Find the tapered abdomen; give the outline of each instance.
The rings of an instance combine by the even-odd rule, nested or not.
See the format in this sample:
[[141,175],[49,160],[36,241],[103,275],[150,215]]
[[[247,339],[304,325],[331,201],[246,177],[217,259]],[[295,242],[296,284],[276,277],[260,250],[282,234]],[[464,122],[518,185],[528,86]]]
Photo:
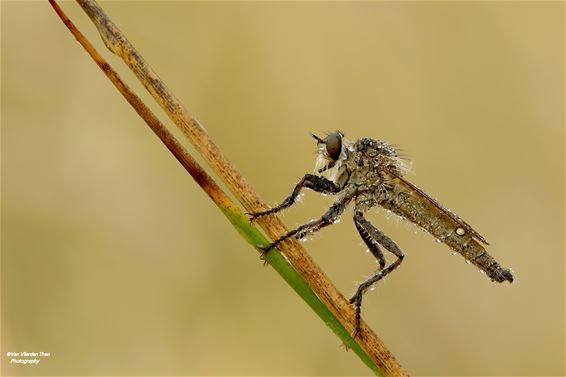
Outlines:
[[513,283],[513,276],[511,270],[500,266],[498,262],[488,253],[480,242],[487,244],[487,241],[470,226],[423,191],[409,182],[398,176],[391,176],[393,189],[379,205],[414,223],[457,252],[485,273],[491,279],[498,282],[508,281]]

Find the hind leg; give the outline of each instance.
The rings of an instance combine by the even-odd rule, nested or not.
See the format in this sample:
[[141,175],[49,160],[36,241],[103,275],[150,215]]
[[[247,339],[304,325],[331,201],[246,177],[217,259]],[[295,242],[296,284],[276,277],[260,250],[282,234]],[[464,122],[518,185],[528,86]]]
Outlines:
[[[391,272],[399,266],[404,258],[404,254],[394,241],[393,241],[382,232],[365,219],[362,212],[357,211],[354,216],[354,221],[362,238],[366,244],[374,254],[378,260],[381,268],[360,285],[355,293],[349,301],[355,306],[355,324],[354,337],[358,334],[360,330],[362,297],[366,290]],[[378,244],[382,246],[388,251],[394,254],[398,258],[392,263],[385,268],[386,263],[383,254],[379,248]]]

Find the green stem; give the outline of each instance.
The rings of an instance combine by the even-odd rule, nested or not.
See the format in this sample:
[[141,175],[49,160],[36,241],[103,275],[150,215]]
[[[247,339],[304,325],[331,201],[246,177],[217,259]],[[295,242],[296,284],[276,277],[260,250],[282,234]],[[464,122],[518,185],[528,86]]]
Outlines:
[[[344,327],[311,289],[305,281],[293,268],[278,250],[273,249],[268,252],[264,256],[266,260],[276,271],[325,323],[342,341],[346,347],[352,349],[366,365],[378,376],[386,376],[370,358]],[[269,241],[265,237],[249,220],[239,209],[226,209],[219,207],[243,238],[255,248],[259,245],[268,245]]]

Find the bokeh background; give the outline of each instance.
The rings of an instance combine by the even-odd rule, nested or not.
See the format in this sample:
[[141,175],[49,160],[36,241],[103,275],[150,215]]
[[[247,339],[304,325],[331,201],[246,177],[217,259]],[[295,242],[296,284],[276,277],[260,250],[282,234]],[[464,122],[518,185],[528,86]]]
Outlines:
[[[408,372],[417,375],[564,375],[564,3],[558,2],[205,3],[201,2],[103,2],[106,11],[185,104],[200,119],[219,146],[268,203],[277,204],[305,172],[313,171],[315,145],[308,134],[342,129],[350,139],[367,136],[399,145],[414,162],[410,179],[459,214],[490,241],[489,252],[516,272],[515,285],[497,285],[415,227],[377,210],[369,218],[407,253],[403,265],[365,297],[363,315]],[[328,329],[243,240],[105,78],[45,2],[1,2],[2,156],[2,375],[367,375],[370,371]],[[377,266],[361,244],[347,210],[341,223],[319,233],[306,248],[347,297]],[[332,200],[308,192],[300,205],[283,215],[289,228],[321,214]],[[65,2],[62,7],[131,84],[136,81],[118,60],[108,54],[86,16],[74,2]],[[51,352],[39,366],[10,365],[7,351]]]

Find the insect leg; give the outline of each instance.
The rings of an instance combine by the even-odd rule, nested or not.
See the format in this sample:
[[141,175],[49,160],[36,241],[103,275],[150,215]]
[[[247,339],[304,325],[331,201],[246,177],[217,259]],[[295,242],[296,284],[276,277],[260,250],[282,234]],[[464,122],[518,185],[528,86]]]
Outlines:
[[373,227],[367,220],[365,220],[360,212],[356,212],[354,218],[354,222],[357,229],[362,239],[368,248],[377,260],[380,266],[380,270],[384,269],[386,262],[383,253],[378,243],[374,237],[373,239],[366,228]]
[[395,242],[388,237],[364,218],[362,212],[357,211],[354,216],[354,220],[358,229],[362,228],[364,230],[359,232],[368,246],[379,244],[398,258],[388,266],[379,270],[360,285],[355,293],[350,300],[350,303],[355,305],[355,324],[354,337],[358,334],[360,329],[362,297],[365,291],[375,283],[380,280],[400,265],[404,257],[404,253],[400,249]]
[[348,197],[333,204],[319,219],[313,220],[296,228],[296,229],[289,231],[284,235],[269,245],[261,248],[264,252],[264,253],[275,247],[283,241],[291,237],[301,239],[307,235],[315,232],[326,226],[333,224],[343,212],[350,200]]
[[257,218],[263,216],[275,213],[289,207],[294,204],[298,195],[303,187],[309,188],[314,191],[326,194],[332,194],[340,192],[341,188],[333,182],[323,177],[311,174],[305,174],[305,176],[298,182],[293,191],[282,203],[275,207],[265,211],[261,212],[250,213],[250,220],[253,221]]

